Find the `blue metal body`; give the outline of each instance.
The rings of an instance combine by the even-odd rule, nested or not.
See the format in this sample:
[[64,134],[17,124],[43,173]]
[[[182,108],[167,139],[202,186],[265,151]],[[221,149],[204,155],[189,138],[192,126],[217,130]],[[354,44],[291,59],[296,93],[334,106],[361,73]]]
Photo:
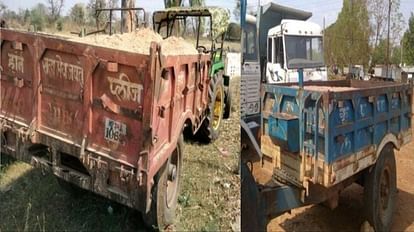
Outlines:
[[[337,160],[362,151],[366,148],[372,146],[377,147],[386,134],[392,133],[399,139],[411,131],[411,96],[414,91],[412,85],[386,82],[368,82],[352,80],[345,81],[337,81],[305,83],[303,88],[298,88],[298,84],[264,85],[263,103],[265,107],[262,113],[262,128],[268,128],[262,131],[283,144],[287,143],[286,150],[293,153],[302,152],[316,156],[324,154],[325,163],[330,164]],[[331,91],[325,90],[318,91],[306,89],[308,85],[318,86],[346,87],[350,90]]]
[[298,152],[300,148],[299,143],[298,137],[299,133],[299,119],[296,117],[287,117],[283,114],[273,114],[269,118],[268,134],[279,141],[279,145],[282,146],[289,151],[294,152]]

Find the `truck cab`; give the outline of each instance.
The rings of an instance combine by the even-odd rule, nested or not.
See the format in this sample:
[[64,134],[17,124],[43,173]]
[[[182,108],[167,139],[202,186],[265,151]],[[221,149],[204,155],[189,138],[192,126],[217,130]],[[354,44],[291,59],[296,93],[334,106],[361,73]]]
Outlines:
[[310,22],[300,20],[282,19],[281,24],[272,28],[268,31],[267,40],[266,76],[266,83],[275,83],[298,82],[298,76],[297,67],[304,69],[304,81],[323,81],[327,80],[327,73],[324,61],[323,52],[323,33],[321,27],[317,24]]

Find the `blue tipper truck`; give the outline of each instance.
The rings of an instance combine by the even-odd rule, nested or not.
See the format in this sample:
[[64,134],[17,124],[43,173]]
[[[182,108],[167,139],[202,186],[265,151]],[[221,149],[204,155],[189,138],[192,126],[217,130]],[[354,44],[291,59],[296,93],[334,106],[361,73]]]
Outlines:
[[251,147],[251,152],[242,158],[242,204],[250,205],[250,211],[256,211],[257,218],[246,229],[264,229],[268,220],[292,209],[310,204],[325,203],[333,209],[337,206],[339,194],[343,189],[355,182],[364,187],[364,199],[366,219],[376,231],[390,231],[393,213],[395,207],[397,190],[396,181],[396,164],[393,149],[399,149],[404,145],[412,141],[411,117],[412,113],[413,85],[407,83],[385,82],[373,82],[354,80],[341,80],[338,81],[277,84],[262,84],[261,130],[253,143],[257,143],[255,147],[260,147],[260,152]]

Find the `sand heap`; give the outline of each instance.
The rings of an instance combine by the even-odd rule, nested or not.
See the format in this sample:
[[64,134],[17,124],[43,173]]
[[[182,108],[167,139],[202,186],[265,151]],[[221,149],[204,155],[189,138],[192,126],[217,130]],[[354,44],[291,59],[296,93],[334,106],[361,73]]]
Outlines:
[[161,53],[164,55],[189,55],[198,54],[198,52],[195,48],[195,45],[190,43],[186,41],[182,38],[174,37],[169,37],[161,42]]
[[107,35],[94,35],[88,36],[81,38],[77,38],[71,39],[78,42],[92,44],[98,46],[105,47],[148,55],[150,50],[150,45],[153,41],[161,44],[161,50],[163,55],[181,55],[198,54],[198,51],[195,49],[193,44],[189,43],[182,38],[172,37],[163,40],[161,36],[150,29],[146,28],[142,28],[130,33],[116,34],[111,36]]

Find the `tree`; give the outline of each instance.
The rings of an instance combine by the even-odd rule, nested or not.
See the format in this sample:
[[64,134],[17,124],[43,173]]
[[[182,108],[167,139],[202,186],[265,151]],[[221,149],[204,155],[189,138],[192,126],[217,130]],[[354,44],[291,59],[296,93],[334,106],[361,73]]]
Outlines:
[[356,64],[361,64],[365,65],[368,63],[370,50],[369,43],[370,27],[368,13],[366,5],[366,0],[344,0],[342,9],[338,16],[337,21],[325,30],[325,59],[328,64],[336,64],[342,66],[346,66]]
[[391,8],[390,23],[390,42],[392,46],[394,46],[399,45],[402,37],[403,27],[404,22],[402,13],[400,11],[400,0],[392,0]]
[[[381,39],[378,44],[375,50],[372,51],[372,64],[373,66],[377,64],[386,64],[387,62],[386,58],[387,56],[387,39]],[[398,46],[393,46],[391,47],[390,48],[390,64],[399,64],[401,60],[401,48]]]
[[176,7],[178,7],[182,5],[183,0],[164,0],[164,4],[165,8]]
[[[108,0],[107,6],[109,7],[107,8],[117,8],[119,3],[119,1],[117,0]],[[113,23],[116,19],[116,14],[113,14],[112,17],[112,18]]]
[[[372,57],[372,61],[377,64],[379,54],[385,54],[386,58],[386,43],[385,46],[377,49],[385,49],[384,51],[375,51],[382,41],[387,38],[388,24],[388,13],[390,4],[391,4],[390,19],[390,52],[394,46],[398,45],[401,38],[403,19],[402,13],[400,11],[400,0],[368,0],[367,5],[369,10],[372,34],[370,35],[371,39],[373,54],[376,58]],[[388,62],[384,59],[382,63],[384,64]]]
[[82,3],[76,3],[71,9],[69,15],[72,21],[76,23],[76,24],[83,25],[86,23],[87,15],[86,8],[84,4]]
[[403,45],[403,63],[405,63],[409,65],[414,65],[414,14],[412,11],[408,23],[408,28],[404,34],[402,43]]
[[[122,11],[121,14],[123,28],[122,29],[123,32],[131,32],[135,27],[135,12],[133,11]],[[135,1],[131,0],[122,0],[121,2],[122,8],[134,8],[135,6]]]
[[377,64],[385,64],[386,62],[387,43],[387,40],[385,39],[381,39],[375,49],[373,50],[372,55],[372,64],[373,66]]
[[104,0],[89,0],[87,7],[89,22],[90,24],[98,26],[96,27],[98,28],[102,28],[102,27],[108,19],[108,12],[102,12],[98,15],[100,16],[98,18],[96,14],[96,9],[106,8],[107,6],[106,1]]
[[204,6],[205,6],[205,1],[203,0],[189,0],[189,3],[191,7]]
[[23,19],[24,23],[30,22],[29,21],[31,16],[30,13],[29,9],[26,9],[24,13]]
[[49,14],[48,9],[44,4],[40,3],[39,2],[36,6],[31,9],[31,14],[30,12],[31,18],[31,26],[32,24],[35,28],[35,30],[39,30],[39,31],[43,30],[46,24],[46,16]]
[[108,7],[110,8],[114,8],[118,7],[119,1],[117,0],[108,0]]
[[393,64],[401,64],[402,60],[401,59],[401,48],[400,46],[396,46],[392,48],[390,56],[390,63]]
[[385,27],[387,20],[388,4],[388,0],[369,0],[367,3],[370,15],[371,15],[371,21],[372,37],[373,45],[374,47],[378,46],[379,42],[383,35],[383,32],[386,27]]
[[[205,6],[205,1],[203,0],[189,0],[190,7],[198,7]],[[201,35],[204,34],[206,25],[205,18],[201,17],[200,20],[200,33]],[[194,33],[196,33],[196,28],[197,28],[196,24],[198,24],[197,19],[193,20],[194,29]]]
[[[183,0],[164,0],[164,4],[165,8],[175,7],[179,7],[182,6]],[[174,27],[175,29],[174,34],[175,32],[177,36],[181,30],[181,27],[180,22],[176,21]]]
[[0,2],[0,15],[2,18],[4,14],[7,10],[7,6],[1,1]]
[[[396,64],[401,63],[394,56],[395,52],[400,44],[403,20],[402,15],[400,11],[400,0],[368,0],[367,4],[371,18],[371,28],[372,32],[371,36],[372,56],[372,65],[377,64],[385,64],[389,62]],[[390,36],[388,44],[388,11],[390,11],[390,17],[389,34]],[[388,54],[387,48],[389,45],[390,57],[388,61],[387,59]]]
[[48,7],[50,14],[50,18],[51,22],[55,22],[60,16],[61,12],[62,9],[64,4],[64,0],[47,0]]

